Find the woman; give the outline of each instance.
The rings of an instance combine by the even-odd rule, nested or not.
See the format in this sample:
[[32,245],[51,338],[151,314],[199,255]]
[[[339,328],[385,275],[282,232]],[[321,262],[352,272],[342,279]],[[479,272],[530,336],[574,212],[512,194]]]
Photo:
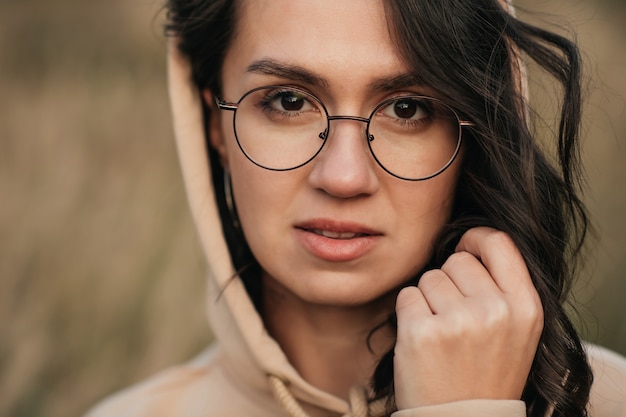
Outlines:
[[[96,409],[92,415],[297,416],[532,415],[584,416],[626,416],[626,361],[613,353],[582,345],[563,308],[588,222],[578,195],[579,62],[576,48],[569,41],[516,20],[510,7],[495,0],[464,1],[366,0],[356,1],[170,0],[170,88],[180,154],[190,201],[211,268],[209,315],[219,342],[196,360],[119,395]],[[522,53],[550,73],[563,88],[557,164],[552,166],[528,127],[533,114],[526,100]]]

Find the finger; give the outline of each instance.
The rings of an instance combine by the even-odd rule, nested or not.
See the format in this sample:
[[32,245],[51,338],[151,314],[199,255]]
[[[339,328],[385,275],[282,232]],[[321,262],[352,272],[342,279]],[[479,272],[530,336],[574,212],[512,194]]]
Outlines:
[[534,290],[526,264],[521,254],[512,239],[505,233],[491,228],[481,227],[468,230],[462,237],[455,251],[466,251],[477,257],[485,267],[501,291],[505,293],[515,293],[522,291]]
[[446,273],[462,295],[469,297],[493,293],[497,292],[501,292],[487,269],[475,255],[465,251],[460,251],[451,255],[442,266],[440,269]]
[[435,269],[425,272],[421,277],[418,283],[418,287],[421,291],[432,312],[436,314],[439,314],[446,310],[450,310],[454,306],[459,304],[462,300],[463,296],[459,290],[454,284],[448,275],[442,270]]
[[433,313],[430,308],[421,290],[415,286],[409,286],[402,289],[399,293],[396,300],[396,313],[397,314],[399,326],[402,318],[407,317],[413,318],[421,316],[432,316]]

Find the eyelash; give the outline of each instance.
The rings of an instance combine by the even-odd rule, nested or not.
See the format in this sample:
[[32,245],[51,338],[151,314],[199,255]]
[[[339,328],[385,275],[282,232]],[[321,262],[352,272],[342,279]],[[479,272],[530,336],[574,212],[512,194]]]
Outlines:
[[[264,95],[260,101],[255,106],[260,107],[263,112],[278,114],[285,117],[296,117],[302,112],[286,111],[282,111],[272,106],[272,102],[277,99],[284,95],[297,95],[299,91],[292,89],[287,88],[280,90],[273,90]],[[303,95],[303,100],[307,101],[312,107],[318,107],[314,104],[309,102],[309,100]]]

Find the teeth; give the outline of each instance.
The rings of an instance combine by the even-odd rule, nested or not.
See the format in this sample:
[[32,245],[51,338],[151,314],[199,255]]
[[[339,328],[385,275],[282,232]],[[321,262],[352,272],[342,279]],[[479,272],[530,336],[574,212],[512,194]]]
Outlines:
[[312,231],[317,234],[328,238],[337,239],[350,239],[355,237],[359,234],[352,232],[334,232],[325,230],[315,229]]

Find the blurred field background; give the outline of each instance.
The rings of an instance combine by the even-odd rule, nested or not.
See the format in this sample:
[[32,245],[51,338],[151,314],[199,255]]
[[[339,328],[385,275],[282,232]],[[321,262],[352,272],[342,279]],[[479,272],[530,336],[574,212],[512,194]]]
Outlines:
[[[204,264],[186,205],[173,143],[165,81],[162,18],[159,0],[55,0],[0,0],[0,415],[15,417],[47,416],[56,417],[77,416],[102,397],[171,365],[188,359],[211,340],[204,316]],[[590,261],[576,293],[581,315],[578,321],[587,338],[626,354],[626,274],[626,3],[622,0],[520,0],[519,5],[564,17],[537,15],[533,17],[569,24],[577,30],[590,80],[585,153],[589,183],[588,202],[600,237],[589,246],[596,260]],[[533,96],[539,99],[542,85],[531,85]]]

